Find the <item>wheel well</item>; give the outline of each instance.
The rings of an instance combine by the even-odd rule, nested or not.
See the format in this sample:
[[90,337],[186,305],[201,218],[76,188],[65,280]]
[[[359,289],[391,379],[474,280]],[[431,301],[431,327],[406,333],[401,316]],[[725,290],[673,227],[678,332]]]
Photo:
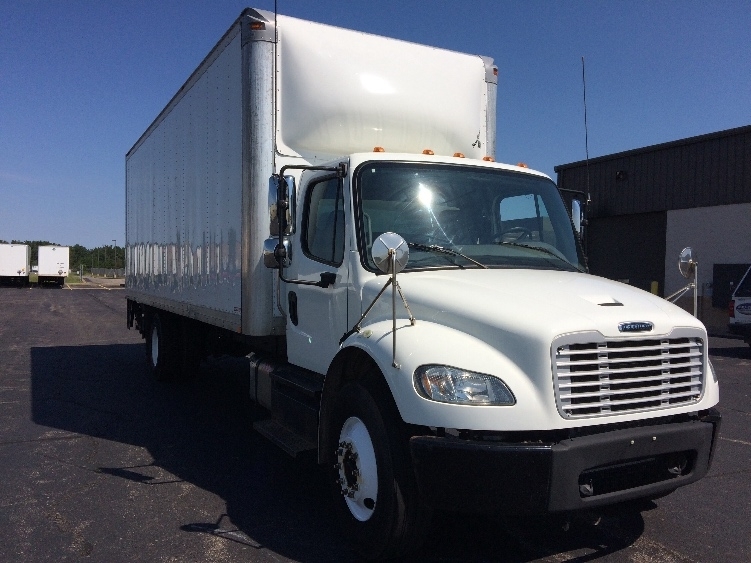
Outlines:
[[326,376],[320,405],[319,422],[318,457],[319,463],[333,463],[334,448],[326,447],[332,439],[330,426],[331,410],[333,400],[341,389],[350,383],[357,382],[364,386],[373,396],[377,398],[382,408],[390,409],[400,420],[400,416],[389,387],[380,369],[372,357],[362,350],[355,348],[347,348],[337,355],[331,365]]

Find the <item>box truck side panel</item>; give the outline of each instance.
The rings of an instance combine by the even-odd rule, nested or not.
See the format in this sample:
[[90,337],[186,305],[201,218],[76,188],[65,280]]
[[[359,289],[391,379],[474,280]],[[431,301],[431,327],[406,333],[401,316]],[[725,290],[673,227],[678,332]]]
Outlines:
[[[333,157],[350,153],[371,151],[377,145],[389,152],[421,153],[425,149],[432,149],[436,154],[449,155],[460,152],[470,159],[488,155],[486,113],[489,101],[486,80],[486,65],[493,65],[489,59],[286,17],[279,16],[279,111],[277,149],[282,153],[305,156],[309,160],[324,153]],[[495,121],[494,106],[491,120]]]
[[197,71],[126,157],[126,244],[129,259],[126,284],[131,295],[137,295],[139,301],[164,308],[234,330],[239,330],[241,313],[241,264],[243,241],[242,147],[243,143],[241,49],[241,38],[236,27],[234,35],[227,37]]

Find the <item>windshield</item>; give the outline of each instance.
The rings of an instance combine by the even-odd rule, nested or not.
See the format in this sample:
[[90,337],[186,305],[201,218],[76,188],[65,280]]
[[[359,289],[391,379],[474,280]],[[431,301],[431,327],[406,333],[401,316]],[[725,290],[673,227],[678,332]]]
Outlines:
[[410,244],[410,259],[406,269],[439,268],[477,268],[481,265],[489,267],[584,270],[584,261],[575,237],[570,218],[554,183],[547,179],[518,172],[462,166],[375,162],[362,165],[357,172],[355,193],[358,203],[358,238],[364,266],[376,271],[370,250],[374,239],[384,232],[396,232]]

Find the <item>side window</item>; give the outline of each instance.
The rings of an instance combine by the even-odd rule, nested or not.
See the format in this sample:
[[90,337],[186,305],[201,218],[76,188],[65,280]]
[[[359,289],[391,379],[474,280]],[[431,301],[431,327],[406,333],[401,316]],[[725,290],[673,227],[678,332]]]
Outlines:
[[319,181],[308,190],[303,218],[303,229],[304,233],[303,248],[306,254],[317,260],[334,265],[342,264],[344,248],[344,210],[341,183],[338,178],[330,178]]

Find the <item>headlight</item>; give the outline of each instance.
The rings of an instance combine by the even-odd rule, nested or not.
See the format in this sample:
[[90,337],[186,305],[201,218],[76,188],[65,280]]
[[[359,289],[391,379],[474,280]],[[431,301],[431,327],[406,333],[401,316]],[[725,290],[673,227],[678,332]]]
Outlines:
[[516,403],[513,394],[503,381],[496,377],[442,365],[426,365],[418,367],[414,375],[414,385],[419,394],[425,398],[440,402],[459,404],[482,405],[512,405]]

